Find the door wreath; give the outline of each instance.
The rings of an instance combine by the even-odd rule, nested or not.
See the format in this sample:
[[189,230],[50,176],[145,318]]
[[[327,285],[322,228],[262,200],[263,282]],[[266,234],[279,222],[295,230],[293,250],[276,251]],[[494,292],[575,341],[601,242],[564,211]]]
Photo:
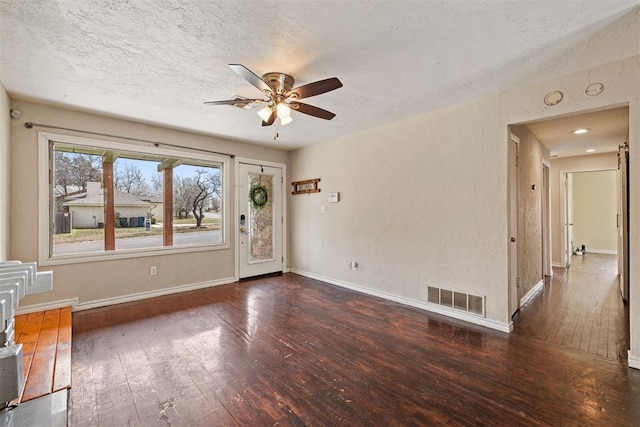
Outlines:
[[253,206],[256,210],[262,209],[267,203],[268,201],[268,192],[266,187],[261,185],[256,185],[251,188],[250,195],[250,199]]

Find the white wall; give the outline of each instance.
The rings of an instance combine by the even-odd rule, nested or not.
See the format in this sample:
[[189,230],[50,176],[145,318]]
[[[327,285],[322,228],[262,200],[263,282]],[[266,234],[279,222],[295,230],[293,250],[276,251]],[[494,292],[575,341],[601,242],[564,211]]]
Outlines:
[[69,211],[72,216],[71,221],[71,228],[97,228],[98,222],[104,223],[104,207],[89,206],[75,207],[73,206],[69,207]]
[[555,266],[563,266],[561,245],[562,233],[564,233],[564,220],[561,216],[562,208],[562,196],[561,191],[562,179],[561,174],[565,171],[593,170],[612,169],[617,168],[617,154],[612,152],[570,157],[551,159],[550,166],[551,219],[552,239],[552,261]]
[[[426,303],[426,287],[430,285],[487,296],[487,317],[501,327],[507,327],[507,212],[507,187],[506,128],[499,124],[499,100],[496,96],[413,118],[292,152],[291,161],[291,180],[321,178],[321,194],[290,196],[291,222],[291,266],[297,271],[419,303]],[[340,192],[341,202],[328,204],[326,197],[328,192]],[[349,261],[359,262],[359,271],[348,270]],[[327,213],[321,213],[321,205],[327,205]]]
[[[72,228],[97,228],[99,223],[104,223],[104,207],[100,206],[70,206],[68,211],[72,213]],[[116,213],[118,213],[120,218],[127,218],[127,220],[132,217],[146,217],[150,211],[148,207],[134,206],[116,206]]]
[[9,205],[10,181],[10,100],[2,83],[0,81],[0,261],[7,260],[9,256]]
[[[487,317],[499,327],[508,323],[507,287],[507,167],[508,125],[629,104],[630,108],[630,127],[631,161],[640,164],[640,144],[638,106],[640,94],[640,55],[558,78],[510,90],[499,97],[489,97],[295,151],[291,156],[291,180],[321,178],[321,194],[290,196],[291,222],[291,267],[295,271],[417,304],[424,303],[426,285],[432,285],[487,295]],[[640,266],[640,227],[631,225],[632,265]],[[560,87],[566,98],[558,106],[548,107],[542,102],[545,94]],[[632,190],[632,224],[640,224],[640,187]],[[585,97],[583,88],[595,81],[602,82],[607,89],[599,97]],[[640,328],[632,323],[632,340],[635,350],[640,356]],[[336,204],[327,204],[326,194],[334,191],[341,191],[342,201]],[[631,303],[636,325],[640,325],[640,301],[640,296]],[[640,293],[640,273],[632,273],[632,286]],[[346,268],[349,261],[359,261],[360,269],[354,272]],[[640,182],[639,168],[632,171],[631,182]],[[320,212],[322,204],[327,205],[327,213]]]
[[588,252],[617,253],[617,205],[618,201],[617,186],[617,171],[600,171],[598,172],[582,172],[573,174],[573,209],[574,237],[577,246],[585,245]]
[[[38,158],[38,128],[28,129],[24,127],[25,121],[164,142],[202,149],[218,151],[253,159],[288,164],[289,152],[153,126],[12,99],[11,106],[24,112],[22,118],[11,122],[11,163],[25,166],[12,169],[10,182],[11,188],[10,208],[12,229],[10,244],[10,257],[24,261],[38,261],[38,217],[38,199],[47,195],[38,194],[38,173],[35,172]],[[228,249],[122,259],[50,266],[45,268],[55,271],[53,292],[26,297],[21,304],[28,305],[75,298],[79,298],[81,304],[138,293],[157,292],[173,287],[232,280],[235,272],[234,224],[230,220],[231,234],[230,245]],[[235,218],[233,196],[230,205],[226,207],[229,218]],[[149,276],[149,268],[153,265],[157,266],[157,276]],[[233,171],[231,171],[230,191],[234,192]],[[59,133],[78,134],[71,132],[55,131]]]

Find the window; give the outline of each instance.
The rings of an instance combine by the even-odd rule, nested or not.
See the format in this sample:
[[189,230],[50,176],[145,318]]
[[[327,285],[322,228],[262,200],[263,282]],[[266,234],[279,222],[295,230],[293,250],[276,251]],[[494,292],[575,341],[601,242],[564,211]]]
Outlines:
[[41,205],[41,262],[85,260],[89,258],[142,256],[160,251],[193,251],[228,247],[224,217],[227,158],[212,155],[117,143],[82,139],[68,136],[40,134],[40,162],[50,170],[49,180],[41,179],[41,186],[46,185],[51,200],[46,208]]

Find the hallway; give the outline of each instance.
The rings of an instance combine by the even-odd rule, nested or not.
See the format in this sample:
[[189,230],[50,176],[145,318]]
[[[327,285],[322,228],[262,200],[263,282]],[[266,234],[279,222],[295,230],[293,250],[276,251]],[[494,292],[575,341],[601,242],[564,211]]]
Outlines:
[[618,285],[617,266],[617,256],[591,253],[581,256],[573,256],[571,265],[569,269],[554,268],[554,277],[545,281],[544,290],[536,295],[524,305],[514,318],[514,333],[524,335],[547,342],[571,348],[617,361],[626,362],[628,345],[628,307],[623,303]]

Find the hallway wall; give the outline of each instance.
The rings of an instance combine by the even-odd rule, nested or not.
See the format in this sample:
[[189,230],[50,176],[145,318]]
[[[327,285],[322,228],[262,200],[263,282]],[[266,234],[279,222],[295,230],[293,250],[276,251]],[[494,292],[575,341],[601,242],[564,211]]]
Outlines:
[[574,237],[577,246],[585,245],[588,252],[593,252],[613,254],[617,253],[618,236],[617,229],[618,196],[617,191],[617,171],[583,172],[573,174],[573,209]]
[[524,126],[512,126],[511,130],[520,140],[518,147],[518,237],[517,241],[518,247],[518,275],[519,279],[518,296],[519,300],[527,294],[539,281],[543,279],[542,248],[543,231],[542,222],[543,161],[549,161],[549,150]]

